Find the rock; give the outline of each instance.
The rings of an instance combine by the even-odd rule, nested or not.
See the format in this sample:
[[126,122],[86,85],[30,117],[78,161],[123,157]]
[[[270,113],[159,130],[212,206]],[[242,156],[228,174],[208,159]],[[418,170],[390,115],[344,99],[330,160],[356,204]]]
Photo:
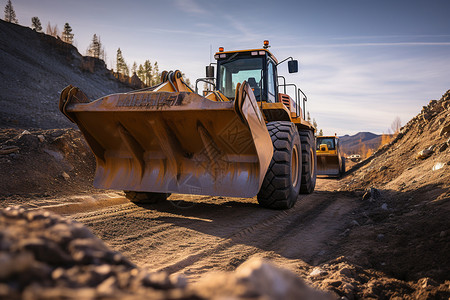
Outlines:
[[442,107],[446,110],[448,110],[450,107],[450,101],[446,101],[442,103]]
[[43,135],[39,135],[37,136],[39,140],[41,143],[45,142],[45,137]]
[[117,287],[117,281],[115,277],[111,276],[105,280],[99,285],[98,284],[97,290],[100,294],[105,295],[113,295],[114,292]]
[[379,241],[380,241],[384,240],[385,236],[384,234],[378,234],[376,239]]
[[328,272],[319,267],[315,267],[311,273],[310,272],[309,276],[314,278],[317,277],[323,276],[328,274]]
[[25,130],[17,137],[20,138],[25,135],[30,135],[31,133],[27,130]]
[[443,168],[445,165],[446,164],[442,163],[439,162],[437,163],[432,167],[432,171],[436,171]]
[[200,298],[229,299],[242,299],[246,298],[259,299],[321,299],[331,299],[331,297],[323,292],[315,290],[307,285],[302,279],[289,271],[277,267],[270,263],[258,258],[253,258],[239,266],[236,270],[234,274],[212,274],[201,279],[196,285],[196,289],[199,293]]
[[378,199],[381,195],[381,194],[378,189],[371,187],[367,189],[362,198],[363,201],[368,200],[370,201]]
[[30,238],[28,239],[22,240],[18,243],[17,248],[18,251],[29,251],[33,254],[35,259],[39,261],[43,261],[52,264],[68,264],[72,263],[71,257],[64,252],[55,242],[49,240],[45,240],[41,238]]
[[339,236],[344,237],[348,236],[349,232],[350,234],[350,230],[348,227],[344,232],[340,233]]
[[14,153],[19,151],[20,148],[16,146],[6,146],[1,149],[0,150],[0,155],[5,155]]
[[388,210],[388,207],[386,203],[383,203],[381,207],[381,209],[386,210]]
[[443,143],[439,148],[439,152],[443,152],[444,151],[449,147],[447,142]]
[[62,172],[61,176],[66,180],[69,180],[70,178],[70,174],[69,176],[66,172]]
[[436,286],[438,285],[433,279],[429,278],[425,277],[427,278],[422,278],[418,280],[418,286],[419,284],[422,288],[426,288],[432,286]]
[[446,136],[450,131],[450,123],[442,127],[439,133],[440,136]]
[[182,274],[172,274],[168,276],[170,277],[169,278],[171,285],[177,288],[185,288],[187,285],[187,278]]
[[352,277],[353,275],[353,273],[351,269],[347,267],[343,267],[343,268],[339,270],[339,274],[343,276]]
[[425,149],[421,151],[420,151],[417,156],[416,159],[422,159],[422,160],[427,158],[431,156],[434,152],[434,151],[429,149]]
[[429,113],[425,112],[422,114],[422,117],[423,121],[427,122],[428,121],[433,117],[433,115]]
[[446,231],[441,231],[439,236],[442,238],[446,236]]
[[385,170],[389,168],[386,166],[381,166],[379,169],[380,173],[381,172]]
[[360,225],[356,220],[352,220],[352,225],[356,226],[360,226]]

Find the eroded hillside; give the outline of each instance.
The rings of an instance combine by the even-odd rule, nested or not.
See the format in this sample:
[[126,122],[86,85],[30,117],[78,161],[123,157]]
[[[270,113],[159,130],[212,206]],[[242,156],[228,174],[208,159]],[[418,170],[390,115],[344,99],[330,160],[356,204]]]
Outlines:
[[0,127],[7,128],[36,128],[49,129],[69,127],[74,127],[58,110],[57,101],[63,88],[70,84],[79,87],[92,99],[112,93],[129,91],[130,88],[117,81],[101,60],[89,57],[83,57],[75,47],[51,36],[33,31],[29,28],[0,20]]

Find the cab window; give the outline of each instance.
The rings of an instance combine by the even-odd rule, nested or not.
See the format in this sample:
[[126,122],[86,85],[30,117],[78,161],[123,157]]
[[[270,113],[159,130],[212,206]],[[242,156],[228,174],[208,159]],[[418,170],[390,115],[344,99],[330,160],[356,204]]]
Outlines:
[[320,145],[322,144],[326,144],[328,148],[328,150],[335,150],[335,142],[334,138],[318,138],[317,141],[317,150],[320,150]]
[[273,63],[269,61],[268,66],[268,90],[268,102],[275,102],[276,100],[275,81],[275,68]]
[[220,62],[219,73],[220,80],[218,84],[219,89],[227,98],[234,99],[235,95],[236,84],[242,82],[245,80],[248,82],[252,89],[257,100],[259,100],[262,88],[261,75],[262,75],[263,59],[259,57],[252,58],[241,58],[229,61]]

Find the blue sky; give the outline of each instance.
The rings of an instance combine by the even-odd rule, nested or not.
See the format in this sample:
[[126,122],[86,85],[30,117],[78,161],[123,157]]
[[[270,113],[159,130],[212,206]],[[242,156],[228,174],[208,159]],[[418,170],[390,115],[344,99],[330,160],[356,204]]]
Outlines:
[[270,39],[271,50],[279,60],[292,56],[300,61],[300,72],[293,75],[287,74],[287,65],[280,65],[279,74],[286,75],[289,82],[297,83],[308,96],[308,110],[326,134],[353,134],[363,130],[378,133],[387,132],[397,115],[404,124],[420,111],[422,106],[432,99],[439,99],[450,86],[450,0],[408,1],[404,0],[376,1],[363,0],[267,1],[251,1],[175,0],[157,1],[77,0],[11,0],[21,25],[30,26],[32,16],[39,16],[45,30],[48,21],[62,29],[65,22],[69,22],[75,35],[75,43],[80,53],[84,54],[94,33],[100,36],[107,53],[107,63],[112,66],[119,46],[128,64],[142,63],[147,59],[159,61],[160,69],[181,69],[193,83],[196,78],[204,76],[205,65],[211,61],[211,55],[222,45],[226,50],[262,47],[262,40]]

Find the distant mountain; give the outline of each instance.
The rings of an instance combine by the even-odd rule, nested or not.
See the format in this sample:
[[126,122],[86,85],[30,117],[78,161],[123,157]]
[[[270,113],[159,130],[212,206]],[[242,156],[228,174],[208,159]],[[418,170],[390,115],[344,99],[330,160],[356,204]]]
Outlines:
[[341,147],[344,153],[348,155],[353,154],[366,154],[364,152],[368,150],[368,149],[375,150],[378,148],[381,142],[381,136],[370,132],[360,132],[352,136],[348,135],[342,136],[340,138]]

